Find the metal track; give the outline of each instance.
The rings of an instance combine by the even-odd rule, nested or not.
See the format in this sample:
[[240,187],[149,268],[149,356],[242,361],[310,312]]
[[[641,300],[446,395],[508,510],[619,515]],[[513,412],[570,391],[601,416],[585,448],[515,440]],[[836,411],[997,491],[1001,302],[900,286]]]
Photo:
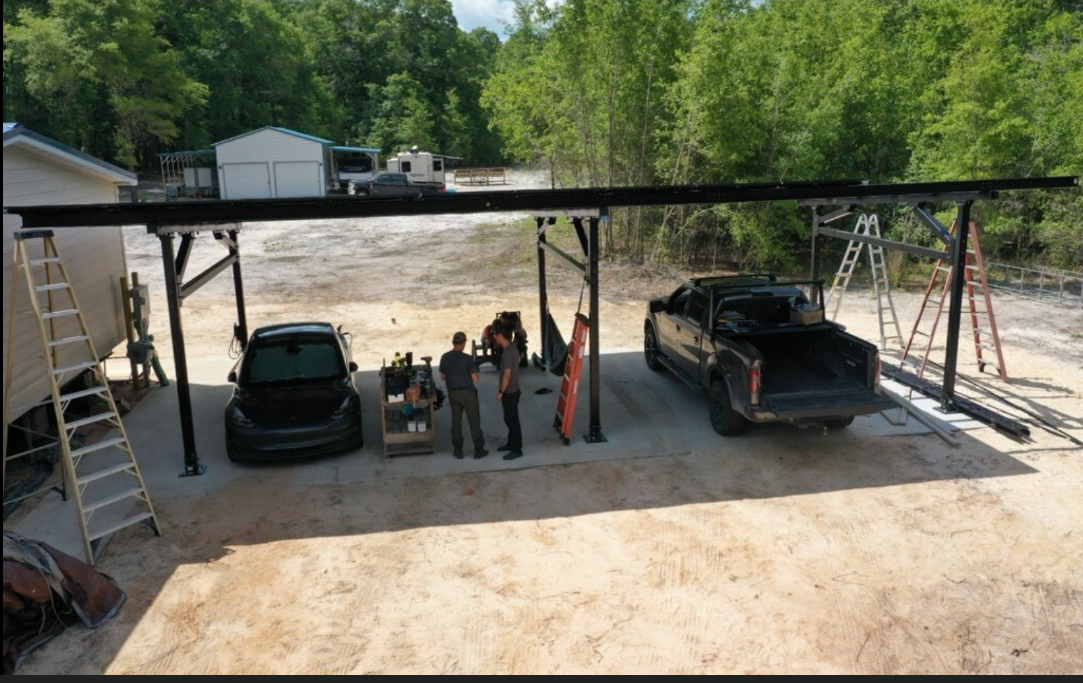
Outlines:
[[[1021,438],[1030,437],[1030,430],[1028,426],[1016,420],[986,408],[968,399],[955,395],[954,400],[955,407],[962,412],[1009,435]],[[912,373],[906,372],[889,363],[881,362],[881,374],[916,390],[928,397],[939,401],[942,397],[942,387]]]

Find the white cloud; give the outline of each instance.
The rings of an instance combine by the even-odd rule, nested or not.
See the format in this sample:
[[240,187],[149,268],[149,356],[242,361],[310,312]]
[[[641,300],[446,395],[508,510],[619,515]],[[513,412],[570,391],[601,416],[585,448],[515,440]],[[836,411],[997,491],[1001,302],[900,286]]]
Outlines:
[[[451,0],[453,13],[460,28],[468,32],[480,26],[484,27],[494,32],[503,40],[506,36],[506,30],[513,24],[515,4],[514,0]],[[546,0],[547,5],[551,7],[561,4],[564,0]]]
[[514,17],[514,0],[451,0],[454,15],[461,29],[468,32],[480,26],[487,28],[504,39],[506,30],[505,24],[510,25]]

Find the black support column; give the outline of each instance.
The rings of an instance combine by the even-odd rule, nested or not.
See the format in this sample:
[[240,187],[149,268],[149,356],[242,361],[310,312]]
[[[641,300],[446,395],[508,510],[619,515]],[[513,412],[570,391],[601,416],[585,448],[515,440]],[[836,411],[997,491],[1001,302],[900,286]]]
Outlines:
[[590,360],[590,420],[589,433],[585,436],[588,443],[604,442],[607,440],[602,432],[600,421],[600,337],[599,288],[599,224],[603,217],[608,221],[608,209],[603,207],[599,210],[600,216],[589,218],[588,261],[588,280],[590,291],[590,325],[589,338]]
[[954,390],[956,375],[963,293],[966,280],[965,270],[967,262],[969,224],[972,201],[957,201],[956,229],[954,241],[952,245],[952,275],[944,369],[943,388],[940,407],[945,412],[956,412]]
[[[162,249],[165,283],[169,313],[181,425],[184,456],[184,469],[180,476],[194,476],[203,474],[206,465],[200,464],[195,446],[194,423],[183,334],[181,311],[180,280],[178,276],[178,265],[173,245],[174,234],[170,233],[158,233]],[[148,226],[152,231],[154,226]]]

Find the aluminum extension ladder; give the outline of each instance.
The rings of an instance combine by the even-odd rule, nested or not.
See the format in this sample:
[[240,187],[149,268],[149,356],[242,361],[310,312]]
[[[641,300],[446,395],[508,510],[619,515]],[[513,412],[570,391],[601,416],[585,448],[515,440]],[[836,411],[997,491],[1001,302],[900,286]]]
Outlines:
[[589,319],[581,313],[576,313],[571,341],[568,347],[564,373],[556,410],[556,414],[553,425],[560,434],[564,445],[570,444],[570,437],[585,349],[589,331]]
[[[902,346],[902,335],[891,293],[884,249],[879,245],[867,244],[854,240],[850,240],[832,284],[827,301],[832,304],[831,319],[836,320],[846,290],[856,265],[860,258],[863,246],[867,246],[868,257],[872,274],[873,289],[876,300],[881,350],[887,350],[888,340],[896,340]],[[854,234],[879,238],[881,237],[877,214],[862,214],[855,225]],[[895,331],[895,335],[887,336],[884,310],[885,299]]]
[[[979,230],[975,221],[971,220],[969,224],[969,242],[964,264],[964,279],[972,330],[972,334],[979,371],[983,373],[988,362],[982,351],[990,351],[996,355],[996,369],[1002,381],[1010,382],[1005,367],[1003,352],[996,325],[993,307],[980,249]],[[902,355],[900,366],[910,365],[918,377],[922,376],[929,362],[929,357],[940,318],[943,312],[952,280],[952,268],[941,259],[937,262],[926,290],[909,339]],[[933,301],[933,294],[941,273],[946,274],[935,308],[935,313],[928,333],[921,329],[928,304]],[[928,342],[920,361],[913,359],[910,352],[917,336],[928,337]],[[987,321],[993,345],[991,350],[983,345],[982,319]],[[954,219],[949,230],[953,236],[958,232]]]
[[[77,509],[79,528],[87,563],[94,565],[107,541],[119,530],[140,523],[150,527],[157,537],[162,534],[142,475],[138,466],[103,369],[51,230],[15,231],[14,267],[12,273],[4,405],[5,419],[3,453],[5,485],[7,461],[58,445],[62,470],[61,496],[67,501],[69,488]],[[19,317],[34,315],[42,352],[33,356],[48,377],[51,398],[25,409],[52,404],[56,422],[56,441],[9,455],[9,433],[15,408],[11,388],[15,359],[19,349],[17,332]],[[20,302],[20,279],[24,279],[27,296]],[[81,386],[72,387],[75,379],[82,377]],[[31,309],[24,309],[28,297]],[[40,241],[40,249],[30,244]]]

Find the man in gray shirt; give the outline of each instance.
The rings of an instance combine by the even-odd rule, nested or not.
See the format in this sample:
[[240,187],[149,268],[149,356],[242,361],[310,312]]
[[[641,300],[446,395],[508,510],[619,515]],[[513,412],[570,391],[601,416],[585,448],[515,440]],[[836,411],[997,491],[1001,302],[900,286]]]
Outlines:
[[504,421],[508,428],[507,442],[497,449],[505,452],[503,460],[513,460],[522,456],[522,434],[518,408],[521,395],[519,380],[520,354],[517,347],[512,342],[513,331],[502,324],[493,328],[494,340],[502,348],[499,372],[499,389],[496,398],[502,404]]
[[479,371],[472,357],[463,351],[468,337],[460,330],[454,334],[452,340],[453,348],[442,355],[438,366],[440,374],[447,388],[452,417],[452,440],[454,456],[458,459],[463,459],[462,414],[466,413],[474,446],[474,459],[480,459],[489,453],[484,447],[484,437],[480,422],[480,410],[476,387],[479,376]]

